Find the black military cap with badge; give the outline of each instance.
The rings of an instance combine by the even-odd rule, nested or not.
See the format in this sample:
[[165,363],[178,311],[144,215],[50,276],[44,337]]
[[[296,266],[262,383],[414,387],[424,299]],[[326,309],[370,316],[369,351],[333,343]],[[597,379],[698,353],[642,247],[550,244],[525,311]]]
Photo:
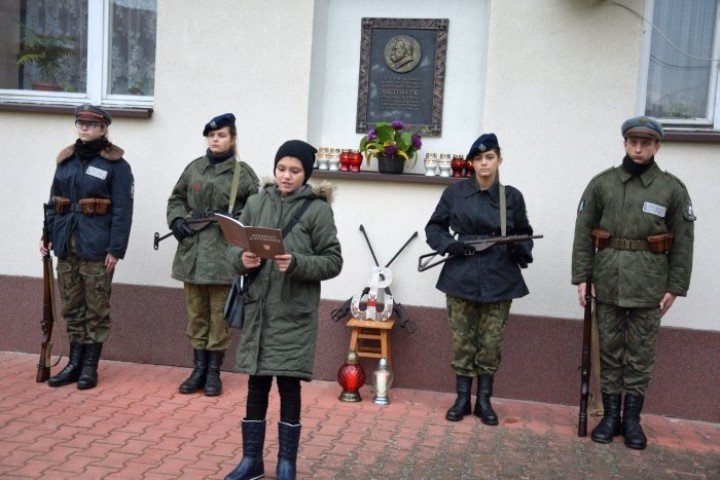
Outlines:
[[227,126],[231,126],[235,125],[236,117],[231,113],[226,113],[217,116],[211,119],[205,126],[203,132],[203,136],[207,136],[209,132],[220,129]]
[[632,137],[641,138],[646,138],[660,140],[664,137],[664,133],[662,125],[655,118],[646,116],[639,116],[628,119],[621,125],[621,131],[624,138]]
[[484,134],[479,137],[475,141],[472,145],[465,159],[471,160],[477,155],[489,151],[499,149],[498,139],[494,133],[487,133],[489,134]]
[[103,122],[106,126],[112,124],[112,118],[109,112],[99,107],[89,104],[83,104],[75,108],[75,115],[76,121],[95,122]]

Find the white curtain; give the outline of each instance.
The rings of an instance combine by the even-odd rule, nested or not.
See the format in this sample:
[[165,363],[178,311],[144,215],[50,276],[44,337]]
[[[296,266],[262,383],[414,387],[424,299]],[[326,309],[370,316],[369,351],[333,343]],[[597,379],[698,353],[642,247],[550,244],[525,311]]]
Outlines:
[[654,28],[652,32],[646,103],[646,114],[665,119],[695,120],[700,123],[710,122],[716,77],[714,73],[715,64],[713,60],[717,17],[717,0],[696,0],[688,1],[666,0],[655,0],[653,18]]
[[154,83],[157,9],[156,0],[112,0],[110,4],[111,10],[111,54],[109,93],[114,94],[122,94],[152,96],[154,92]]

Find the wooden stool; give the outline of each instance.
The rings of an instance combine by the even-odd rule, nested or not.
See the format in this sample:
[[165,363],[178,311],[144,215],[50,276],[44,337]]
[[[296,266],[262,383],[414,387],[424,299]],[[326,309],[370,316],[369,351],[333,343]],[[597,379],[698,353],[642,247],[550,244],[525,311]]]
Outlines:
[[386,358],[388,363],[389,369],[392,365],[390,339],[389,334],[395,323],[395,319],[390,319],[386,321],[362,320],[351,318],[346,325],[352,329],[349,350],[356,351],[359,358]]

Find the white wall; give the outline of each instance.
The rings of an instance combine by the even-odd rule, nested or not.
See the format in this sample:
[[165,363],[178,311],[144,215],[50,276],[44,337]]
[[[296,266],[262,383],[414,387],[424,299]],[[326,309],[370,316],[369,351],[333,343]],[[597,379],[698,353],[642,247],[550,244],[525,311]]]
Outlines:
[[[606,0],[526,0],[519,2],[480,0],[429,1],[263,0],[197,2],[193,0],[159,0],[156,109],[150,120],[115,119],[110,137],[126,150],[136,178],[136,213],[128,256],[116,274],[116,282],[181,287],[169,277],[175,243],[171,237],[155,252],[151,246],[154,231],[165,233],[164,216],[167,197],[185,164],[205,151],[202,126],[214,115],[231,110],[238,118],[240,154],[263,177],[270,177],[275,149],[287,138],[308,138],[313,144],[343,148],[355,147],[362,136],[355,131],[361,17],[449,18],[450,22],[442,138],[425,139],[424,151],[463,153],[481,132],[495,131],[503,148],[502,180],[523,190],[535,230],[546,237],[536,242],[535,261],[524,275],[532,293],[514,305],[514,313],[579,319],[574,287],[569,284],[570,257],[575,209],[582,191],[592,175],[621,160],[623,153],[619,125],[635,111],[643,28],[640,18]],[[334,208],[346,261],[342,275],[324,285],[323,298],[343,300],[363,288],[372,260],[358,227],[364,224],[380,262],[385,264],[415,230],[420,235],[393,264],[395,295],[403,304],[444,307],[444,297],[433,288],[439,269],[417,273],[417,256],[426,252],[423,229],[442,191],[442,186],[352,181],[338,180]],[[6,233],[0,237],[0,275],[41,276],[37,247],[42,219],[40,205],[47,197],[56,153],[76,137],[71,116],[0,112],[0,140],[4,152],[0,194]],[[716,144],[665,143],[658,157],[660,165],[684,179],[698,213],[695,268],[689,298],[678,300],[663,324],[709,330],[720,329],[714,318],[720,302],[712,293],[712,272],[718,265],[717,248],[710,242],[720,237],[720,229],[710,216],[719,198],[710,182],[720,177]],[[642,0],[623,2],[642,12]]]

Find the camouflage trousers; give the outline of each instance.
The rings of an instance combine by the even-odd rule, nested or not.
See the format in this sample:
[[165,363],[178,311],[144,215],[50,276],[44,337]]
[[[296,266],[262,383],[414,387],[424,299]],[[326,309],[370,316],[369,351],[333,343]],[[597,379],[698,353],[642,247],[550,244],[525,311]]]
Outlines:
[[186,307],[188,318],[186,333],[193,349],[217,351],[224,351],[230,346],[230,333],[223,315],[224,308],[230,287],[229,285],[201,285],[185,283],[184,287]]
[[108,273],[103,261],[91,261],[79,258],[72,254],[64,258],[58,259],[57,268],[59,289],[62,303],[62,315],[66,322],[67,331],[70,342],[81,343],[103,343],[108,339],[110,330],[110,300],[113,272]]
[[452,333],[452,343],[453,357],[451,365],[457,375],[472,376],[488,374],[493,375],[498,370],[500,363],[504,333],[512,301],[505,301],[489,303],[481,303],[467,300],[447,295],[446,301],[449,322]]
[[621,394],[623,391],[637,395],[644,396],[650,382],[652,372],[655,364],[656,340],[661,321],[660,309],[656,307],[650,308],[623,308],[611,304],[596,302],[596,311],[599,339],[601,368],[600,373],[602,391],[609,394]]

